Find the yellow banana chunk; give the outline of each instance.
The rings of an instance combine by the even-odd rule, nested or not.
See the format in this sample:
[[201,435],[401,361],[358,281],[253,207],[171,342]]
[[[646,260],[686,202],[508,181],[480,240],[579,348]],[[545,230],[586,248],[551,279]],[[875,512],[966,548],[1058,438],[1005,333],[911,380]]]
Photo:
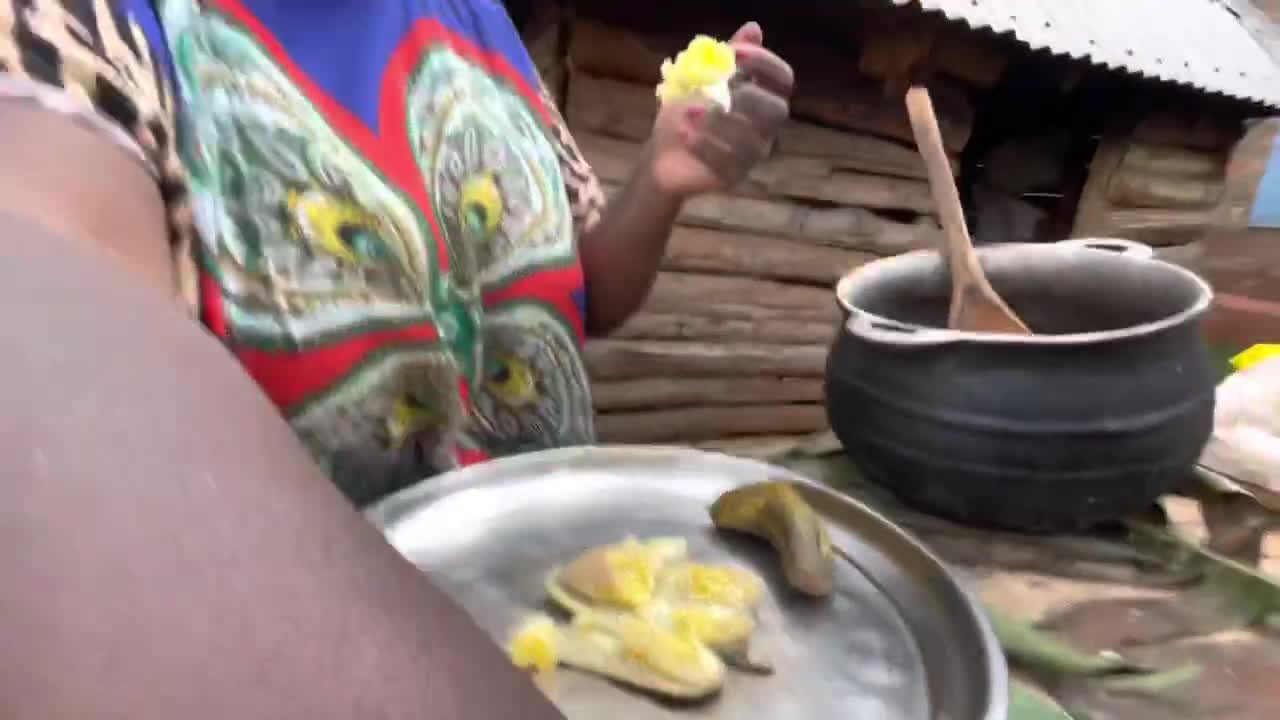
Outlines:
[[658,593],[653,601],[638,611],[680,634],[697,639],[717,653],[731,666],[759,673],[772,673],[772,666],[751,655],[751,638],[757,628],[755,612],[764,594],[764,581],[749,571],[740,568],[683,563],[670,568],[660,580]]
[[756,622],[750,613],[742,610],[711,604],[680,604],[658,601],[643,609],[643,617],[682,636],[699,642],[718,652],[722,650],[733,649],[747,641],[756,628]]
[[790,482],[766,482],[739,488],[725,493],[713,503],[710,512],[714,525],[718,528],[757,536],[769,542],[779,554],[785,577],[793,588],[807,595],[822,597],[830,595],[833,589],[834,555],[828,535],[820,517]]
[[738,609],[754,609],[759,605],[765,590],[765,582],[754,573],[743,568],[726,565],[709,565],[691,562],[683,562],[673,565],[660,576],[660,594],[668,599],[716,604]]
[[674,632],[646,619],[631,615],[623,615],[617,624],[616,631],[622,643],[623,650],[627,655],[671,679],[688,683],[703,684],[721,673],[719,660],[694,637]]
[[537,615],[526,620],[514,633],[508,647],[508,653],[514,665],[523,670],[531,670],[543,673],[553,670],[559,664],[559,649],[561,638],[561,631],[550,618],[544,615]]
[[673,699],[694,700],[708,697],[719,691],[724,682],[725,666],[722,660],[705,645],[660,626],[653,622],[631,614],[587,612],[576,616],[572,624],[565,630],[560,649],[560,659],[563,664],[602,676],[623,684]]
[[[665,578],[655,599],[631,612],[678,634],[697,641],[719,655],[730,665],[754,672],[772,672],[772,667],[766,662],[752,656],[750,642],[757,625],[754,616],[754,606],[737,608],[726,605],[694,600]],[[548,577],[545,586],[551,600],[574,617],[589,616],[597,618],[607,615],[619,616],[627,612],[616,608],[595,608],[574,597],[558,581],[558,574],[554,572]]]
[[727,112],[730,108],[730,93],[729,82],[736,71],[736,58],[732,47],[727,43],[718,41],[706,35],[697,35],[688,46],[673,59],[667,58],[660,68],[662,79],[655,92],[662,104],[700,97],[715,103]]
[[695,604],[671,608],[667,621],[676,632],[696,639],[717,653],[728,665],[756,673],[770,674],[774,671],[770,663],[753,655],[750,641],[758,625],[750,612],[716,605]]
[[1229,359],[1235,371],[1241,371],[1270,358],[1280,354],[1280,344],[1260,344],[1252,346]]
[[[750,639],[757,626],[754,613],[766,590],[763,580],[747,569],[726,565],[708,565],[689,561],[687,544],[683,539],[663,538],[641,541],[630,537],[621,542],[588,550],[563,569],[549,573],[544,585],[549,598],[571,616],[569,625],[558,628],[554,649],[559,663],[667,698],[693,700],[713,695],[722,686],[727,664],[757,672],[770,672],[773,668],[749,657]],[[526,645],[512,646],[513,658],[521,651],[518,664],[545,664],[548,642],[538,625],[530,623],[522,637]]]
[[589,550],[569,564],[560,574],[558,582],[571,593],[593,604],[602,603],[630,609],[637,608],[652,600],[656,587],[658,575],[667,564],[682,560],[687,554],[687,543],[681,539],[662,538],[641,542],[632,537],[622,542]]

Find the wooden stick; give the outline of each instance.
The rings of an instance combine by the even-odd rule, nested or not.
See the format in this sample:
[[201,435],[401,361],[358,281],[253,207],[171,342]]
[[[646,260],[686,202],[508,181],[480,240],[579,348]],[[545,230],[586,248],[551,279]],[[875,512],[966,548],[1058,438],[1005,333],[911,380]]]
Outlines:
[[947,245],[946,254],[951,275],[952,293],[949,327],[980,332],[1029,334],[1027,327],[995,292],[988,281],[972,246],[955,182],[952,175],[928,91],[919,85],[908,90],[906,101],[913,131],[928,171],[931,186]]

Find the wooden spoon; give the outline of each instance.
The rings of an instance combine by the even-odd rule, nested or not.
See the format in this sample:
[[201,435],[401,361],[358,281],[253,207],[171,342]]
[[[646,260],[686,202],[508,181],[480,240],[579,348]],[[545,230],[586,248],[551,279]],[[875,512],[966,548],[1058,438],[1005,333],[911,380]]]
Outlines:
[[998,295],[987,279],[971,242],[957,190],[929,93],[924,87],[912,86],[906,94],[906,102],[914,137],[925,162],[932,194],[937,207],[946,243],[945,252],[951,277],[952,289],[948,326],[953,329],[978,332],[1017,334],[1032,334],[1030,330]]

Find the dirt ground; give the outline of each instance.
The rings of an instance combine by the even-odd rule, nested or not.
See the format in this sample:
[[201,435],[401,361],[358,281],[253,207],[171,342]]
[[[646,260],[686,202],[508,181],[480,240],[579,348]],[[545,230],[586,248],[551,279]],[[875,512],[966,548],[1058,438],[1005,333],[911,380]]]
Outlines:
[[[1157,671],[1168,682],[1130,685],[1098,677],[1073,676],[1041,667],[1011,666],[1014,676],[1023,688],[1034,688],[1057,701],[1076,720],[1169,720],[1213,717],[1223,720],[1272,720],[1280,715],[1280,627],[1249,622],[1237,601],[1241,597],[1210,574],[1190,583],[1167,571],[1171,568],[1131,562],[1115,551],[1114,541],[1086,537],[1034,537],[962,527],[917,513],[897,503],[883,489],[870,485],[839,452],[818,457],[773,459],[809,477],[842,490],[886,514],[918,536],[957,571],[989,609],[1045,631],[1083,653],[1116,652],[1129,661]],[[1197,502],[1187,498],[1166,498],[1162,504],[1171,529],[1194,543],[1208,536]],[[1264,569],[1280,579],[1280,532],[1266,542]],[[1058,716],[1040,708],[1014,708],[1009,720],[1035,720]],[[1274,582],[1266,591],[1270,604],[1276,601]]]

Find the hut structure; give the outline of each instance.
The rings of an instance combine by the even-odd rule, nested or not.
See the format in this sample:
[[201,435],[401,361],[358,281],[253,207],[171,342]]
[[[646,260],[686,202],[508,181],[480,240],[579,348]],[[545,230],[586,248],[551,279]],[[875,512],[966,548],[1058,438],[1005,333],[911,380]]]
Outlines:
[[1071,236],[1122,236],[1155,244],[1172,259],[1193,264],[1198,245],[1218,230],[1245,226],[1270,139],[1248,130],[1280,105],[1280,70],[1222,0],[881,0],[762,2],[758,0],[684,0],[677,4],[648,5],[585,0],[508,0],[510,9],[579,143],[608,189],[627,179],[653,123],[659,66],[699,32],[726,38],[745,18],[761,21],[768,44],[791,62],[798,77],[792,115],[769,157],[741,186],[687,203],[654,290],[643,310],[615,335],[587,346],[600,436],[606,442],[721,442],[728,438],[804,435],[827,427],[821,399],[825,357],[839,318],[831,287],[843,273],[875,258],[938,245],[940,236],[922,162],[914,147],[902,97],[912,81],[930,86],[976,242],[1054,241]]

